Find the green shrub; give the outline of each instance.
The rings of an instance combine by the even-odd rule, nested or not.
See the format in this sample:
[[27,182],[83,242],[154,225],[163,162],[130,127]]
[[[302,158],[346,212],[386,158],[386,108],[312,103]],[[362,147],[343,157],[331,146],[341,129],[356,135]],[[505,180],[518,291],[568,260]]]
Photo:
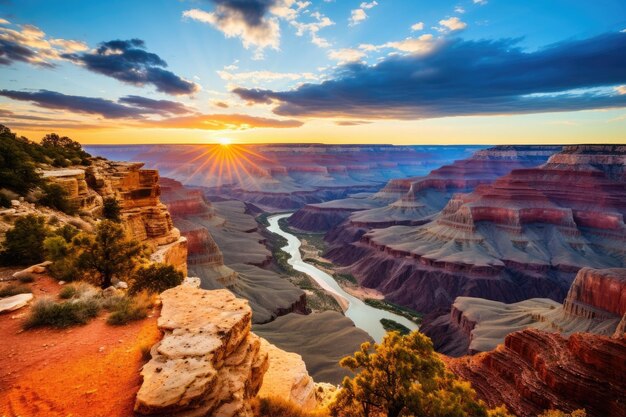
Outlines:
[[173,266],[160,263],[153,263],[146,267],[142,267],[138,270],[130,284],[129,293],[135,294],[143,290],[153,293],[159,293],[181,284],[184,278],[182,272],[176,270]]
[[393,320],[385,318],[381,318],[380,321],[385,331],[396,331],[400,333],[402,335],[408,335],[411,331],[410,329],[403,325]]
[[63,328],[86,323],[91,319],[97,316],[100,310],[100,306],[97,300],[93,299],[73,301],[66,301],[58,303],[48,299],[44,299],[34,303],[31,309],[30,314],[25,324],[25,328],[30,329],[28,328],[47,326],[58,328]]
[[72,204],[68,198],[68,193],[61,185],[53,183],[46,183],[41,186],[43,193],[43,195],[38,202],[43,205],[63,212],[67,214],[76,214],[76,207]]
[[9,284],[0,290],[0,298],[8,297],[20,294],[29,293],[33,293],[30,287],[26,285],[13,284]]
[[120,205],[118,201],[115,197],[106,197],[103,202],[103,218],[116,222],[122,221],[120,217],[121,209]]
[[0,257],[0,262],[6,265],[32,265],[42,262],[44,251],[43,244],[47,231],[43,217],[30,214],[17,220],[13,228],[6,232],[6,237]]
[[71,285],[67,285],[62,288],[59,293],[59,298],[64,299],[68,299],[72,298],[77,294],[77,290],[75,286]]
[[145,247],[137,241],[129,239],[123,226],[109,220],[104,220],[98,223],[95,234],[81,233],[74,238],[72,244],[74,250],[79,253],[76,264],[80,271],[92,274],[103,289],[111,286],[112,279],[129,274],[142,260],[146,258]]
[[113,325],[123,325],[133,321],[140,320],[146,318],[150,304],[147,297],[143,296],[137,297],[125,297],[116,305],[107,319],[107,323]]

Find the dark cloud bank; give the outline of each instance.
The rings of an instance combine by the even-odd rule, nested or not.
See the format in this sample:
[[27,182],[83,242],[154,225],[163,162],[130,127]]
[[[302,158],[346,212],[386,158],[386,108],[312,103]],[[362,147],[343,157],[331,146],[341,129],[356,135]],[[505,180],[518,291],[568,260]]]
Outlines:
[[93,52],[63,54],[62,57],[83,66],[91,71],[111,77],[120,81],[136,85],[153,84],[158,91],[174,95],[192,94],[200,88],[194,83],[184,79],[166,69],[167,63],[156,54],[146,51],[144,41],[137,39],[129,40],[115,40],[101,43],[99,47]]
[[626,83],[626,33],[611,33],[587,39],[564,41],[533,52],[526,52],[517,46],[518,40],[470,41],[455,39],[446,41],[426,55],[390,57],[375,65],[353,64],[342,67],[335,79],[318,84],[305,84],[294,90],[282,92],[267,90],[238,88],[233,91],[244,100],[259,103],[278,103],[274,111],[278,115],[331,117],[335,116],[412,119],[479,114],[503,114],[565,111],[626,106],[626,95],[618,95],[612,92],[588,91],[593,88],[613,86]]

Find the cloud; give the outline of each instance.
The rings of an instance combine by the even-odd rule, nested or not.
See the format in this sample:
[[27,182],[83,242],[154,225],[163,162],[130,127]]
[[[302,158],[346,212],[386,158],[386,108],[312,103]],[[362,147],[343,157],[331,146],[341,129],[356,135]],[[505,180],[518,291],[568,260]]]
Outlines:
[[420,22],[416,23],[411,26],[411,30],[414,31],[419,31],[423,30],[424,26],[424,24],[423,22]]
[[240,72],[238,73],[222,70],[217,72],[220,78],[226,81],[231,81],[239,83],[251,82],[257,84],[267,82],[280,81],[317,80],[319,77],[312,73],[283,73],[268,71],[260,71]]
[[487,4],[488,1],[486,0],[473,0],[473,3],[476,4],[483,5]]
[[441,26],[440,31],[454,31],[461,30],[467,27],[466,23],[461,21],[458,17],[451,17],[451,18],[438,21]]
[[295,27],[297,36],[302,36],[306,33],[309,33],[312,43],[319,47],[326,48],[330,46],[330,44],[326,39],[319,36],[318,33],[321,29],[336,24],[332,20],[318,12],[314,12],[309,15],[315,19],[315,21],[308,23],[299,22],[295,20],[291,21],[291,25]]
[[347,120],[343,121],[335,121],[335,124],[339,126],[354,126],[368,124],[372,123],[370,121],[352,120]]
[[41,90],[33,92],[6,90],[0,90],[0,95],[16,100],[33,102],[41,107],[53,109],[68,110],[75,113],[94,114],[113,119],[117,118],[140,117],[145,111],[135,108],[119,104],[110,100],[99,98],[69,95],[47,90]]
[[290,119],[286,120],[282,120],[238,114],[204,114],[191,116],[178,117],[155,121],[147,121],[143,123],[148,126],[167,128],[214,130],[247,130],[253,128],[291,128],[303,126],[303,123],[299,121]]
[[63,57],[93,72],[105,75],[126,83],[141,86],[148,84],[154,85],[158,91],[173,95],[191,94],[199,91],[199,86],[193,82],[185,79],[163,68],[167,67],[167,63],[156,54],[146,51],[144,41],[136,39],[128,40],[114,40],[101,43],[97,49],[88,52],[63,54]]
[[622,85],[615,87],[615,91],[616,90],[618,94],[622,95],[626,95],[626,85]]
[[361,50],[349,48],[343,48],[345,49],[335,50],[329,51],[328,56],[331,59],[337,61],[341,64],[346,63],[359,61],[366,56],[366,53]]
[[[62,59],[60,54],[81,51],[88,49],[87,45],[81,41],[50,38],[38,27],[31,25],[14,25],[15,28],[0,26],[0,65],[10,65],[16,62],[23,62],[42,67],[55,67],[54,61]],[[3,19],[2,25],[10,25],[10,22]]]
[[429,52],[437,45],[437,40],[430,34],[425,34],[415,38],[409,38],[399,41],[385,43],[376,49],[385,48],[391,48],[403,52],[414,54],[424,54]]
[[193,112],[193,110],[189,108],[182,103],[168,100],[157,100],[134,95],[130,95],[121,98],[117,101],[120,103],[149,111],[156,114],[187,114]]
[[465,9],[463,7],[459,6],[458,6],[456,7],[455,7],[454,11],[459,14],[463,14],[465,13]]
[[379,4],[375,1],[370,2],[363,2],[360,4],[360,8],[355,9],[351,11],[351,15],[349,19],[349,26],[354,26],[360,23],[368,18],[368,16],[364,10],[371,9]]
[[210,0],[215,5],[215,9],[209,12],[199,9],[191,9],[183,12],[183,17],[191,19],[208,24],[220,31],[228,38],[237,37],[242,40],[243,46],[247,49],[255,47],[255,59],[262,59],[264,48],[279,49],[280,41],[280,30],[278,19],[292,21],[312,3],[308,1],[284,0]]
[[257,89],[234,89],[234,93],[246,101],[261,103],[277,103],[273,113],[286,116],[296,116],[415,119],[465,115],[496,114],[517,114],[622,107],[626,107],[626,95],[615,94],[611,87],[626,84],[626,53],[626,35],[621,33],[609,33],[588,39],[564,41],[532,52],[523,51],[514,39],[471,41],[459,39],[440,40],[431,51],[418,55],[392,56],[375,65],[351,64],[344,66],[335,78],[318,84],[305,84],[291,91],[277,91]]

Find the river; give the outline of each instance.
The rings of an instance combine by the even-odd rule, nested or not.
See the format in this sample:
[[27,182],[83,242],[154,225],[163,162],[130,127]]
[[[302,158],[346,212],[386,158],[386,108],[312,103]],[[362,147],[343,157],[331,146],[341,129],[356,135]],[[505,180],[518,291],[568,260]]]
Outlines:
[[268,230],[285,238],[288,242],[287,246],[280,248],[291,256],[287,262],[296,270],[304,273],[312,278],[325,290],[346,301],[348,306],[344,314],[354,322],[356,326],[364,330],[377,342],[381,342],[385,334],[385,331],[379,319],[386,318],[392,320],[401,324],[412,330],[418,329],[417,324],[399,315],[383,310],[372,307],[355,297],[344,291],[332,276],[314,266],[302,260],[300,250],[301,242],[297,237],[281,229],[278,223],[279,220],[290,217],[292,213],[285,214],[278,214],[268,218],[269,225]]

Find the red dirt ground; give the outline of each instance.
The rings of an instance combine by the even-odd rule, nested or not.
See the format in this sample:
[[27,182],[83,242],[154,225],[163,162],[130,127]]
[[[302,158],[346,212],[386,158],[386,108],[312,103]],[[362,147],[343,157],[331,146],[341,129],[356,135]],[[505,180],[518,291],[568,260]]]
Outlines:
[[[141,351],[143,347],[152,345],[161,337],[156,325],[157,311],[150,313],[153,317],[122,326],[113,326],[106,324],[106,314],[102,314],[88,324],[61,330],[45,328],[22,331],[22,326],[30,307],[25,307],[17,311],[0,314],[0,415],[37,417],[70,416],[88,417],[107,416],[132,416],[136,393],[141,383],[139,371],[144,362]],[[56,295],[61,287],[51,278],[41,276],[31,285],[35,298]]]

